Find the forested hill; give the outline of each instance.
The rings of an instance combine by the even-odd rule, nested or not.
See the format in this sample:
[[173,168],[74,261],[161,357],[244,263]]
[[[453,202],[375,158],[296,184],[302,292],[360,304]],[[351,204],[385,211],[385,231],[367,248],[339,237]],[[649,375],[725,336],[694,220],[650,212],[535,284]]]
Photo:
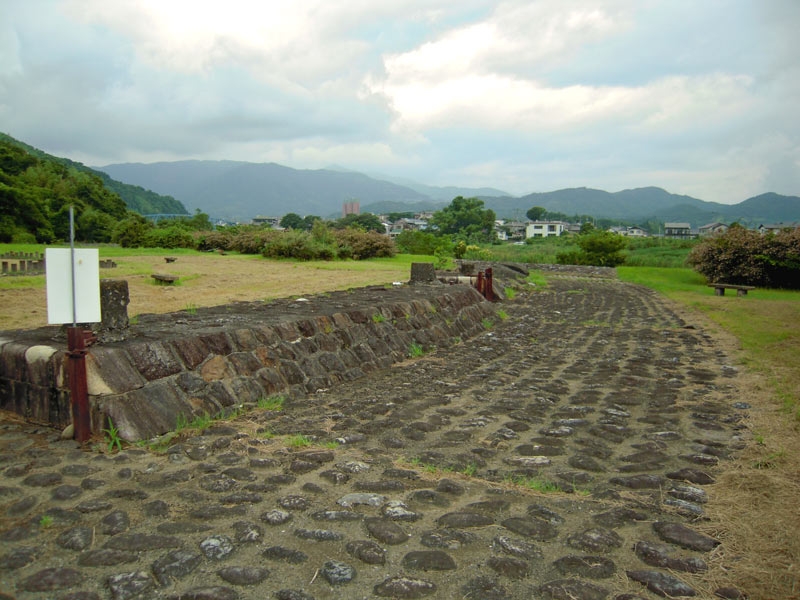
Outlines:
[[0,133],[0,142],[14,145],[42,161],[52,161],[69,169],[99,177],[106,188],[119,196],[130,210],[143,214],[188,214],[183,203],[168,195],[162,195],[142,187],[121,182],[113,179],[106,173],[91,168],[79,162],[73,161],[67,158],[53,156],[11,137],[4,133]]
[[[124,186],[78,163],[53,157],[0,133],[0,242],[30,242],[47,243],[69,239],[69,207],[74,206],[77,239],[89,242],[109,241],[114,226],[128,215],[129,208],[120,196],[108,186],[107,182]],[[182,205],[173,200],[173,204],[139,204],[154,212],[186,212]]]

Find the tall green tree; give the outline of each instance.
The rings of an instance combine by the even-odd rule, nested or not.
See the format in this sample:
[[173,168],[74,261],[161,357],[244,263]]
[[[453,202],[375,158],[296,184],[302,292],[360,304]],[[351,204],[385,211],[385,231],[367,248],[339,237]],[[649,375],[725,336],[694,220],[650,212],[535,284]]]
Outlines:
[[445,208],[433,214],[430,223],[440,234],[453,236],[470,242],[485,243],[495,241],[494,227],[496,216],[493,210],[485,209],[483,201],[477,198],[465,198],[459,195]]
[[306,230],[306,224],[303,218],[299,215],[295,213],[287,213],[280,219],[279,225],[285,229]]
[[534,206],[527,211],[526,215],[530,220],[534,221],[538,221],[543,219],[547,212],[546,208],[538,206]]
[[355,228],[364,231],[374,231],[378,233],[385,233],[386,230],[381,220],[376,215],[369,213],[361,214],[350,214],[336,221],[334,226],[336,229]]

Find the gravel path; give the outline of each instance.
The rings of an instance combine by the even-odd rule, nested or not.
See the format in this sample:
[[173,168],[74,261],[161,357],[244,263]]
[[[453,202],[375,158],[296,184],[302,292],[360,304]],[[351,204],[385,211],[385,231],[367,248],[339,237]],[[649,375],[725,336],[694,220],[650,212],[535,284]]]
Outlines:
[[672,596],[708,597],[715,588],[703,576],[720,545],[704,528],[704,510],[717,470],[743,444],[739,435],[748,406],[737,396],[736,371],[710,336],[684,322],[654,293],[610,278],[555,276],[548,287],[499,306],[507,315],[484,334],[459,345],[286,404],[282,412],[256,411],[181,441],[160,454],[133,447],[112,455],[84,452],[45,429],[9,421],[0,423],[0,599],[180,598],[184,599],[469,598],[633,599]]

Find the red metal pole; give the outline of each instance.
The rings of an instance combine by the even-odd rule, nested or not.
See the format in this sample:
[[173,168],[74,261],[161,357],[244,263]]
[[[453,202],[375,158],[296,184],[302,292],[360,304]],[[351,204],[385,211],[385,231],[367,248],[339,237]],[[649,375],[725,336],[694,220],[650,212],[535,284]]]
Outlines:
[[484,295],[484,286],[483,271],[479,271],[477,275],[476,288],[478,292],[482,295]]
[[489,301],[495,301],[493,289],[493,273],[492,268],[487,268],[485,271],[485,278],[484,282],[485,290],[484,297]]
[[81,443],[87,441],[91,436],[91,428],[85,358],[87,353],[84,329],[77,327],[68,327],[67,331],[68,341],[68,375],[70,391],[72,417],[74,432],[74,439]]

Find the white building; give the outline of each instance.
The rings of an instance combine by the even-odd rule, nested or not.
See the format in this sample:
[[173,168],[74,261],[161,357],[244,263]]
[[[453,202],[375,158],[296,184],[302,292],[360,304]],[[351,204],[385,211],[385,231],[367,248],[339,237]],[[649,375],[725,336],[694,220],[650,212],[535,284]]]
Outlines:
[[526,228],[526,238],[548,237],[553,236],[559,236],[567,230],[567,225],[569,224],[559,221],[535,221],[528,224]]

